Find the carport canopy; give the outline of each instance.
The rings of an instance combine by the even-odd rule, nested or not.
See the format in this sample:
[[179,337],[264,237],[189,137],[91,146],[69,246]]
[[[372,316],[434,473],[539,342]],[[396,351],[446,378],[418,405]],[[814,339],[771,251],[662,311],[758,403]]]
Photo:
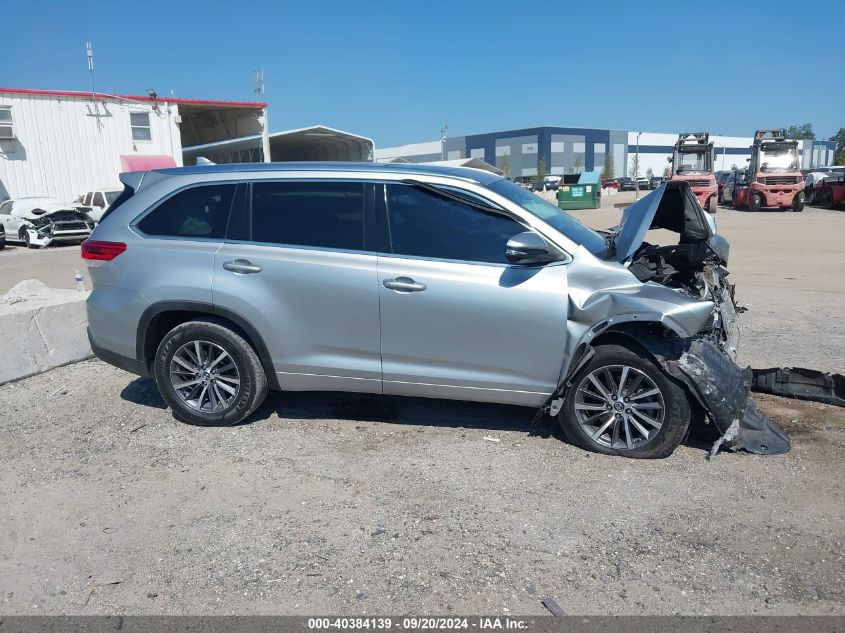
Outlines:
[[[372,162],[374,153],[374,145],[372,139],[324,126],[313,126],[305,128],[284,131],[269,134],[271,161],[347,161]],[[195,164],[198,157],[203,157],[215,163],[261,162],[261,135],[254,135],[183,148],[183,158],[186,165]]]

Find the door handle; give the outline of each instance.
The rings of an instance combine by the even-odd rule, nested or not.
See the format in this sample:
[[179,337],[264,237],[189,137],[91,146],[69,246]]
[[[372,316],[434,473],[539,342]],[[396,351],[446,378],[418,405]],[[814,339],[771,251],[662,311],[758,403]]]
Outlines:
[[243,259],[236,259],[236,260],[224,262],[222,265],[224,269],[235,273],[246,274],[261,272],[262,268],[260,266],[252,264],[249,260]]
[[393,279],[385,279],[383,282],[384,287],[393,290],[400,292],[420,292],[426,290],[426,285],[416,281],[409,277],[401,276]]

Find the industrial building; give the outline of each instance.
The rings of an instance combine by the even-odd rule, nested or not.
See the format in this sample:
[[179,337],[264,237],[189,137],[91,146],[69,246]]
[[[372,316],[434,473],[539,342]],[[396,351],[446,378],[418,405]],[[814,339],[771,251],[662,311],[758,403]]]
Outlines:
[[[512,179],[536,176],[542,161],[547,174],[558,175],[588,171],[603,171],[609,157],[612,157],[614,178],[633,174],[633,163],[638,161],[638,175],[645,175],[650,168],[655,175],[662,175],[673,154],[673,146],[677,139],[677,133],[656,133],[601,129],[553,127],[537,127],[446,138],[434,141],[377,149],[375,155],[377,162],[404,160],[410,162],[427,162],[445,159],[476,158],[496,166]],[[711,135],[710,139],[714,142],[715,168],[721,170],[744,166],[751,153],[752,137],[738,137]],[[806,141],[799,142],[803,168],[833,163],[835,150],[835,141]]]
[[70,201],[86,191],[119,187],[119,172],[196,163],[198,156],[217,162],[305,160],[373,160],[373,143],[371,139],[319,125],[302,129],[270,133],[268,127],[268,103],[177,98],[160,96],[149,90],[147,95],[114,95],[89,92],[0,88],[0,200],[32,196],[45,196]]

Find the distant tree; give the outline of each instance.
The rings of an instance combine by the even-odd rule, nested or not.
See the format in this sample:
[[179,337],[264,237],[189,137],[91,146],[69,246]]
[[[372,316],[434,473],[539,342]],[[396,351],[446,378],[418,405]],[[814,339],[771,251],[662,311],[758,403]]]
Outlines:
[[571,169],[571,173],[580,174],[583,170],[584,166],[584,162],[582,157],[580,155],[576,156],[576,157]]
[[534,182],[539,182],[543,181],[548,174],[545,157],[542,157],[538,163],[537,174],[534,178]]
[[639,175],[639,163],[638,156],[634,155],[631,160],[629,172],[629,176],[636,179]]
[[667,165],[664,169],[663,176],[664,179],[671,179],[672,174],[670,166]]
[[614,178],[614,163],[612,154],[606,154],[605,159],[605,163],[601,175],[601,179],[610,179]]
[[813,132],[811,123],[805,123],[805,124],[798,126],[793,125],[788,128],[786,132],[786,137],[789,139],[809,139],[811,140],[816,138],[815,133]]
[[739,169],[737,165],[734,163],[732,163],[730,169],[731,170],[737,170]]
[[835,152],[835,157],[834,161],[836,165],[845,165],[845,128],[840,128],[838,132],[828,140],[835,141],[837,144]]
[[502,170],[503,174],[506,179],[510,179],[511,175],[511,171],[508,156],[505,155],[499,158],[498,165],[497,165],[500,170]]
[[649,180],[650,179],[654,176],[654,174],[653,170],[650,166],[646,171],[646,176]]

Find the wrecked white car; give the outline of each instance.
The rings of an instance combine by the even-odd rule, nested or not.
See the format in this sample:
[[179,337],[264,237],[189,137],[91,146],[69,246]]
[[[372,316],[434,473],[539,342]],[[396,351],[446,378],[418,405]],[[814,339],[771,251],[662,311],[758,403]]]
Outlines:
[[94,221],[85,213],[75,208],[72,204],[64,203],[52,198],[34,197],[6,201],[0,204],[0,222],[4,227],[7,241],[23,242],[29,248],[45,247],[57,243],[71,242],[78,243],[88,238],[94,227]]

